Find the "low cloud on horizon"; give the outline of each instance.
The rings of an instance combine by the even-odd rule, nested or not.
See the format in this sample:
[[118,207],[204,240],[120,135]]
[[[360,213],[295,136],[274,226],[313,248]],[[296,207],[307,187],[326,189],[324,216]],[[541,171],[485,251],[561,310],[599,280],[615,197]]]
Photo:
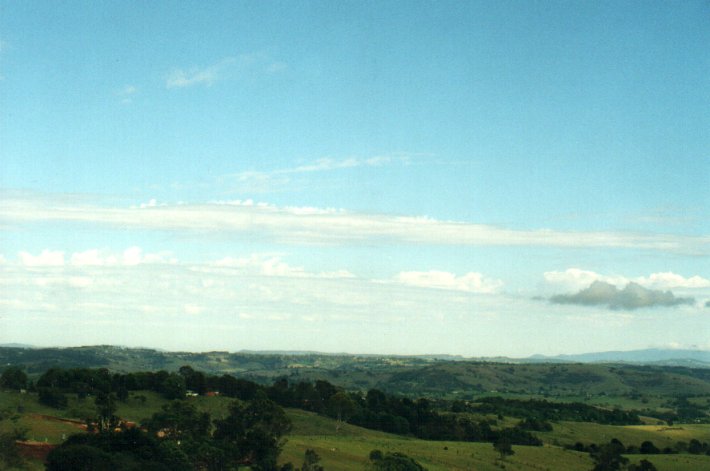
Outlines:
[[604,281],[595,280],[587,287],[574,294],[563,294],[552,296],[549,301],[555,304],[572,304],[588,306],[603,306],[613,310],[632,310],[642,308],[662,306],[669,307],[684,305],[692,305],[696,300],[691,297],[676,297],[670,290],[664,291],[645,288],[637,283],[630,282],[622,289]]

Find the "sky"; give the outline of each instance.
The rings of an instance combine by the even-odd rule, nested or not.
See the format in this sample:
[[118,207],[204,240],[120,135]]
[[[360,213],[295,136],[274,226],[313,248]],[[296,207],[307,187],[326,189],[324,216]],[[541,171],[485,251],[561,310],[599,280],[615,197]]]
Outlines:
[[181,350],[299,350],[358,353],[516,356],[657,348],[710,348],[710,33],[709,2],[367,1],[49,2],[0,0],[0,343],[63,346],[107,344]]

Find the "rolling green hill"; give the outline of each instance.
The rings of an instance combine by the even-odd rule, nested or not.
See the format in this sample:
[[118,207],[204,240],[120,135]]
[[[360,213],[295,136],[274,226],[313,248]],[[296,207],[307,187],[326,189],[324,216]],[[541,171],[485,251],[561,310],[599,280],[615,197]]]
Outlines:
[[0,365],[20,365],[32,376],[37,376],[51,367],[103,367],[117,372],[166,370],[173,371],[184,365],[212,374],[227,373],[269,385],[275,378],[286,377],[291,381],[323,379],[350,390],[366,390],[374,388],[393,393],[454,399],[472,398],[482,394],[515,394],[554,397],[573,397],[596,401],[608,396],[627,397],[630,406],[641,409],[656,397],[697,396],[710,396],[710,369],[651,365],[568,363],[511,363],[442,358],[432,356],[410,357],[366,355],[344,355],[271,353],[267,354],[216,352],[193,353],[187,352],[165,352],[147,349],[132,349],[110,346],[40,349],[0,348]]
[[[596,424],[573,422],[553,423],[553,431],[537,433],[546,442],[544,447],[513,446],[515,454],[502,463],[490,443],[474,443],[419,440],[370,430],[347,424],[337,424],[334,420],[305,411],[289,409],[287,413],[293,424],[280,459],[282,463],[289,461],[299,466],[306,449],[313,449],[318,453],[326,470],[348,471],[365,469],[370,451],[378,449],[384,452],[402,452],[414,458],[431,471],[468,470],[492,471],[501,469],[527,471],[551,470],[588,471],[593,466],[589,454],[565,449],[561,446],[579,441],[587,443],[604,443],[615,437],[628,445],[651,440],[658,446],[673,446],[680,441],[687,442],[694,438],[705,442],[710,441],[710,425],[642,426],[608,426]],[[68,434],[80,432],[76,426],[50,419],[53,416],[70,417],[77,409],[77,402],[74,398],[68,408],[60,411],[39,404],[35,395],[0,391],[0,409],[17,409],[21,405],[20,424],[28,429],[28,435],[37,440],[58,443]],[[685,471],[710,469],[710,456],[676,454],[672,455],[629,455],[630,460],[649,459],[660,469]],[[120,405],[118,413],[124,418],[141,421],[160,409],[167,402],[159,396],[148,392],[142,392],[147,401],[139,401],[136,394]],[[210,412],[214,418],[225,414],[229,399],[220,397],[200,397],[194,399],[199,408]],[[31,469],[42,469],[41,463],[33,462]]]

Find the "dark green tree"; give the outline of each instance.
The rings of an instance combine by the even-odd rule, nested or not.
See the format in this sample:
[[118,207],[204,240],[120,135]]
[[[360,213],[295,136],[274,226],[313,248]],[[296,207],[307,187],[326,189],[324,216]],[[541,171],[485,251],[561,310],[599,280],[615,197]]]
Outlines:
[[616,471],[621,469],[630,461],[621,454],[626,450],[620,442],[615,442],[613,441],[608,444],[601,445],[598,449],[590,454],[594,461],[595,465],[592,471]]
[[187,391],[184,377],[178,374],[172,373],[160,384],[160,391],[166,399],[184,399]]
[[246,405],[235,402],[230,407],[230,413],[225,419],[214,421],[215,429],[213,437],[228,454],[228,460],[234,465],[248,465],[255,470],[268,470],[275,469],[277,459],[283,445],[283,435],[290,430],[291,424],[283,409],[264,395],[260,393],[255,399]]
[[71,445],[73,446],[60,447],[54,450],[49,454],[46,465],[46,471],[114,471],[116,464],[112,455],[100,449],[87,445]]
[[512,445],[510,439],[506,436],[501,436],[493,442],[493,447],[495,451],[499,453],[501,460],[504,460],[507,456],[511,456],[516,452],[512,449]]
[[116,395],[112,393],[107,393],[99,392],[95,399],[95,403],[97,410],[97,423],[99,432],[103,432],[113,430],[118,424],[119,419],[115,414],[117,407],[116,403],[117,399]]
[[176,440],[182,440],[186,439],[195,440],[201,440],[209,438],[211,426],[210,413],[198,411],[195,405],[190,402],[183,400],[175,400],[163,406],[161,411],[153,414],[152,418],[147,421],[143,424],[150,432],[163,432],[166,438]]
[[307,449],[305,452],[303,465],[301,466],[300,471],[324,471],[324,468],[319,464],[321,460],[319,456],[315,451],[311,449]]
[[656,454],[660,453],[660,451],[653,443],[653,442],[647,440],[647,441],[642,442],[642,443],[639,449],[641,454]]
[[68,403],[66,396],[59,389],[52,387],[43,387],[38,389],[38,396],[39,402],[54,408],[63,409],[67,407]]
[[373,471],[426,471],[426,468],[412,458],[400,452],[388,452],[384,454],[378,450],[374,450],[370,452],[370,465],[369,469]]
[[627,471],[657,471],[657,468],[648,460],[643,459],[637,464],[632,464],[628,466]]
[[[7,469],[16,468],[20,469],[25,465],[24,460],[20,454],[16,444],[16,440],[22,440],[26,438],[26,431],[13,425],[7,427],[5,421],[9,416],[0,410],[0,469]],[[13,416],[8,418],[10,422],[16,422],[20,416]]]
[[343,424],[349,420],[357,411],[357,405],[345,392],[339,391],[330,397],[327,402],[327,409],[328,415],[336,419],[336,433],[340,429]]
[[22,369],[16,366],[10,366],[5,369],[0,377],[0,387],[10,389],[16,390],[25,389],[27,386],[27,376],[22,370]]

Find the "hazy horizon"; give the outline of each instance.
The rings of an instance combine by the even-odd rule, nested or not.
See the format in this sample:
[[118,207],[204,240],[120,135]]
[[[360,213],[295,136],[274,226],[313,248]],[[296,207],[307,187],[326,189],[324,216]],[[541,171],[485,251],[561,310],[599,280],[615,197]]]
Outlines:
[[424,2],[152,2],[146,4],[0,1],[0,336],[0,343],[146,345],[167,350],[269,350],[518,357],[657,348],[710,348],[710,55],[710,5],[706,2]]

